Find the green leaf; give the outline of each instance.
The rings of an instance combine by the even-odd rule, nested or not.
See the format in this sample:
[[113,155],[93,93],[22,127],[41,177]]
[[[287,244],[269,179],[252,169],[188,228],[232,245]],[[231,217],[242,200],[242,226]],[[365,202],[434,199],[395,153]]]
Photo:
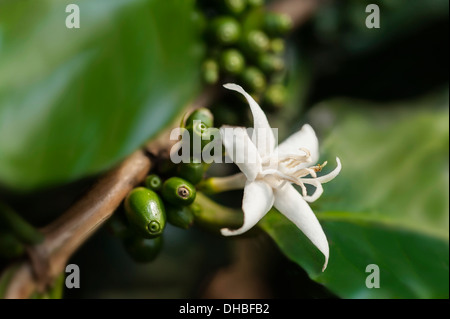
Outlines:
[[199,67],[203,52],[198,29],[191,17],[194,7],[194,0],[84,0],[76,1],[80,9],[80,29],[66,29],[66,5],[74,1],[43,0],[39,1],[8,1],[0,3],[0,182],[16,189],[25,190],[66,182],[107,169],[131,153],[168,124],[200,89]]
[[[415,105],[408,103],[379,106],[351,100],[342,100],[325,103],[314,110],[310,120],[316,128],[327,118],[330,129],[321,146],[324,150],[322,158],[332,164],[334,156],[340,156],[343,167],[341,174],[334,180],[324,186],[324,195],[312,206],[326,233],[330,246],[329,266],[324,273],[320,271],[325,258],[294,225],[278,212],[272,211],[260,222],[260,226],[270,235],[288,257],[303,267],[314,280],[323,284],[337,295],[346,298],[448,298],[449,294],[448,165],[449,130],[448,93],[444,95],[434,95],[421,100]],[[380,288],[367,288],[365,282],[370,272],[365,273],[368,264],[377,264],[380,269]]]

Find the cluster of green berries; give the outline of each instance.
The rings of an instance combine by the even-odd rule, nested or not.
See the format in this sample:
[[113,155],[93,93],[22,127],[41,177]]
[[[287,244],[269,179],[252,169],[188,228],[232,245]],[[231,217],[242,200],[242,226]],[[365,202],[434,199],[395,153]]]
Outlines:
[[[121,238],[128,254],[137,262],[149,262],[155,259],[162,247],[163,235],[167,223],[183,229],[189,229],[194,223],[196,214],[201,208],[194,202],[196,197],[196,186],[202,180],[208,165],[202,162],[198,163],[194,162],[175,164],[168,158],[162,160],[156,167],[155,172],[147,176],[143,184],[135,188],[129,193],[124,201],[120,211],[115,213],[110,222],[110,228],[117,237]],[[213,116],[208,109],[203,108],[195,111],[190,115],[182,126],[192,134],[202,134],[213,126]]]
[[289,16],[266,11],[263,0],[210,0],[198,2],[202,12],[197,15],[202,15],[205,22],[204,35],[208,45],[207,57],[202,66],[202,76],[205,83],[210,84],[215,84],[219,82],[233,82],[239,84],[267,109],[275,109],[283,106],[286,99],[286,88],[282,85],[285,65],[283,57],[285,49],[285,42],[283,38],[292,27],[292,22]]

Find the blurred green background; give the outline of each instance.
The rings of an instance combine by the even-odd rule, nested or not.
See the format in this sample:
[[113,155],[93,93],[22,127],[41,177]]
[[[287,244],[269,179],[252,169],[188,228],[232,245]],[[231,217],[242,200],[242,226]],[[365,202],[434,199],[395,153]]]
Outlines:
[[[330,262],[326,272],[320,273],[322,257],[295,227],[274,210],[259,223],[264,232],[255,237],[226,239],[195,229],[187,231],[168,226],[162,255],[150,265],[137,265],[129,259],[118,240],[102,228],[71,258],[81,269],[81,288],[65,291],[67,298],[182,298],[195,297],[394,298],[449,298],[449,250],[449,183],[448,0],[383,0],[363,1],[324,1],[310,19],[289,36],[287,55],[289,100],[285,108],[269,118],[272,126],[279,128],[281,140],[308,122],[316,129],[321,145],[321,161],[328,160],[331,167],[338,155],[343,163],[343,171],[333,182],[325,185],[325,194],[312,205],[330,241]],[[85,192],[99,174],[116,164],[168,125],[201,90],[200,67],[206,46],[193,16],[196,1],[188,0],[48,0],[26,1],[0,0],[0,198],[37,226],[43,226],[63,212]],[[80,29],[65,29],[65,5],[77,3],[82,13]],[[381,12],[381,29],[367,29],[365,7],[370,3],[379,4]],[[368,289],[365,285],[367,264],[378,264],[381,272],[381,289]],[[230,192],[226,200],[240,206],[241,192]],[[214,168],[225,175],[227,168]],[[8,262],[0,260],[0,268]]]

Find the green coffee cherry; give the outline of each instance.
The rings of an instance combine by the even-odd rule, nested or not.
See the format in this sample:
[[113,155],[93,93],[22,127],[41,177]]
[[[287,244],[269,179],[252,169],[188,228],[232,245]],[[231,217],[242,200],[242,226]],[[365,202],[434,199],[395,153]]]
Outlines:
[[238,21],[231,17],[227,16],[216,17],[211,23],[210,30],[210,36],[211,40],[218,44],[223,45],[229,45],[235,43],[239,40],[241,31]]
[[153,191],[158,191],[160,190],[162,186],[162,182],[161,178],[157,175],[156,174],[152,174],[148,176],[147,176],[145,180],[145,186],[149,189]]
[[193,224],[194,220],[194,215],[192,211],[189,206],[176,206],[168,205],[167,208],[167,218],[169,223],[177,227],[181,228],[186,229],[190,228]]
[[152,261],[156,258],[159,253],[161,249],[163,240],[162,239],[163,235],[155,238],[143,238],[137,235],[133,235],[125,239],[124,242],[125,249],[131,258],[135,261],[140,263],[144,263]]
[[283,85],[279,84],[276,84],[269,86],[265,92],[264,97],[264,104],[265,104],[273,108],[279,108],[281,107],[285,104],[287,95],[286,89]]
[[178,176],[186,180],[195,185],[201,181],[203,177],[204,171],[204,165],[201,163],[181,163],[178,167]]
[[245,10],[246,6],[246,0],[220,0],[221,4],[221,5],[226,12],[232,14],[236,16],[240,14]]
[[200,108],[195,110],[189,115],[189,116],[186,121],[186,126],[190,125],[194,125],[193,124],[195,120],[199,120],[200,121],[206,125],[206,127],[212,127],[214,124],[213,120],[213,116],[210,110],[206,108]]
[[194,186],[189,182],[181,178],[177,177],[172,177],[164,182],[162,189],[162,195],[165,201],[170,204],[176,206],[187,206],[191,204],[195,199],[196,195],[196,191]]
[[258,60],[258,64],[262,71],[266,73],[266,74],[270,74],[276,72],[278,72],[284,69],[284,60],[279,56],[271,54],[263,54],[259,56]]
[[202,77],[205,83],[210,84],[216,84],[219,78],[219,67],[217,62],[211,59],[207,59],[209,60],[204,61],[202,67]]
[[277,13],[268,13],[265,15],[264,22],[265,29],[270,35],[275,36],[280,36],[284,35],[292,29],[292,20],[288,15]]
[[285,41],[281,38],[275,38],[270,41],[270,50],[274,53],[279,54],[284,52],[285,50]]
[[161,235],[165,227],[166,221],[166,217],[164,205],[159,196],[153,191],[143,187],[139,187],[132,190],[125,199],[125,210],[126,216],[131,227],[137,231],[142,237],[149,238],[153,238]]
[[238,50],[234,49],[230,49],[223,51],[220,58],[220,66],[223,71],[228,74],[235,75],[241,73],[244,68],[245,64],[245,60],[243,56]]
[[244,88],[250,92],[254,93],[255,92],[259,92],[263,91],[266,86],[266,80],[264,74],[258,69],[254,67],[247,67],[242,74],[242,79],[244,86]]
[[247,51],[251,54],[256,53],[261,53],[267,51],[269,48],[270,41],[266,34],[263,31],[259,30],[252,30],[246,34],[244,41],[244,46]]

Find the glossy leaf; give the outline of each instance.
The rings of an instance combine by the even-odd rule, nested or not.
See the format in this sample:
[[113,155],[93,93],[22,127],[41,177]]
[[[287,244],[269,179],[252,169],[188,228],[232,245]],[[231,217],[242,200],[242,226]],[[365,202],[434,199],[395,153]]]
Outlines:
[[44,186],[66,182],[107,169],[132,152],[169,123],[180,110],[199,90],[199,74],[202,51],[198,29],[191,17],[194,7],[193,0],[92,0],[76,1],[80,9],[80,29],[66,29],[66,7],[71,1],[42,0],[38,1],[8,1],[0,3],[0,183],[21,190],[29,190]]

